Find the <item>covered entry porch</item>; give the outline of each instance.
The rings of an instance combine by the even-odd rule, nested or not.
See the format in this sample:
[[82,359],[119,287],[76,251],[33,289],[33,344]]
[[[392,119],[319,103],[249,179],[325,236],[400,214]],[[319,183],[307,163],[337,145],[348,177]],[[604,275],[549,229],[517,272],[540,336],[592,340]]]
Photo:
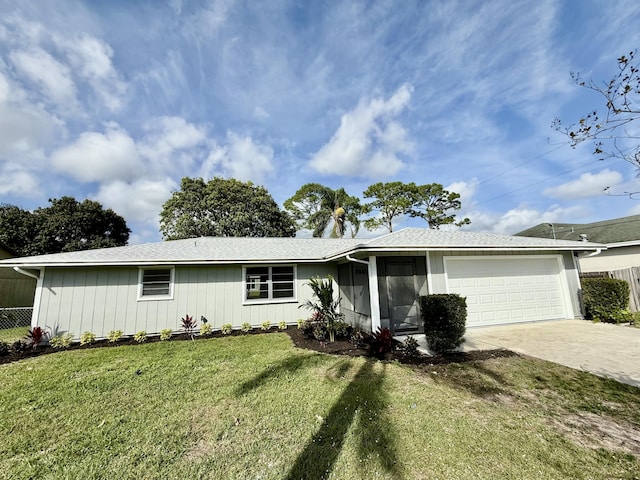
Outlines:
[[422,331],[418,300],[419,296],[428,294],[426,256],[422,255],[401,255],[371,256],[366,259],[351,258],[338,266],[338,282],[341,299],[341,310],[347,322],[368,332],[374,332],[379,328],[389,328],[393,335],[418,333]]

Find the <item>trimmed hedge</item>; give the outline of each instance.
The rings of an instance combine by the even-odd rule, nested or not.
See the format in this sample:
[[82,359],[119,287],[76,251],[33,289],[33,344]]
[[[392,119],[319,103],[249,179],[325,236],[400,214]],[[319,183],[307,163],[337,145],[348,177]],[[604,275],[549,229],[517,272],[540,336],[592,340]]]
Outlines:
[[456,294],[435,294],[420,297],[420,306],[423,319],[424,331],[429,349],[434,352],[439,353],[453,350],[462,344],[466,326],[467,312],[466,299]]
[[581,280],[583,300],[586,312],[586,318],[604,322],[617,323],[629,321],[631,315],[628,309],[630,292],[628,283],[623,280],[608,278],[584,278]]

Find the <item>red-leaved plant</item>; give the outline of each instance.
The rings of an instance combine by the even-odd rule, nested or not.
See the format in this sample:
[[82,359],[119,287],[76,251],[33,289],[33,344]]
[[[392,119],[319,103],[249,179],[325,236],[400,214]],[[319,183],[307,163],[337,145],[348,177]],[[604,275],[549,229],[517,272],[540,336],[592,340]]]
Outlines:
[[30,330],[29,331],[26,337],[31,347],[35,349],[46,339],[47,335],[46,331],[41,327],[37,326]]
[[389,353],[393,350],[393,337],[388,327],[383,329],[378,328],[373,337],[371,344],[372,350],[375,355],[383,355]]
[[184,331],[193,339],[194,332],[197,326],[197,322],[193,319],[193,316],[188,316],[190,315],[186,314],[185,317],[181,318],[181,326]]

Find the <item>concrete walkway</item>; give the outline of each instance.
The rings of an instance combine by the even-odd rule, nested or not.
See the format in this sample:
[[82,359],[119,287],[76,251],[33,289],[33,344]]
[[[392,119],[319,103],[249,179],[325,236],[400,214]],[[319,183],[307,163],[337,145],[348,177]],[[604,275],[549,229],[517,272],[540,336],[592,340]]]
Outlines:
[[[587,371],[599,376],[612,378],[620,382],[640,387],[640,329],[624,325],[617,325],[598,323],[582,320],[562,320],[502,326],[469,328],[465,334],[465,342],[460,348],[465,351],[503,348],[519,353],[546,360],[577,369]],[[424,343],[424,334],[416,337]]]

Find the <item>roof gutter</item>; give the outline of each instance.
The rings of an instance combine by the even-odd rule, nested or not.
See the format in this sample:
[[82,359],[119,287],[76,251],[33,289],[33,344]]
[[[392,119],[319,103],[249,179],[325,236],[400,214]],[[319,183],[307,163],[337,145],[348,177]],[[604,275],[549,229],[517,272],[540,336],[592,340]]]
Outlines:
[[13,270],[19,273],[32,278],[36,280],[40,280],[40,276],[27,271],[17,266],[15,266],[14,265]]
[[600,254],[602,250],[601,248],[597,248],[595,251],[590,253],[586,255],[584,255],[584,258],[587,258],[596,256]]

